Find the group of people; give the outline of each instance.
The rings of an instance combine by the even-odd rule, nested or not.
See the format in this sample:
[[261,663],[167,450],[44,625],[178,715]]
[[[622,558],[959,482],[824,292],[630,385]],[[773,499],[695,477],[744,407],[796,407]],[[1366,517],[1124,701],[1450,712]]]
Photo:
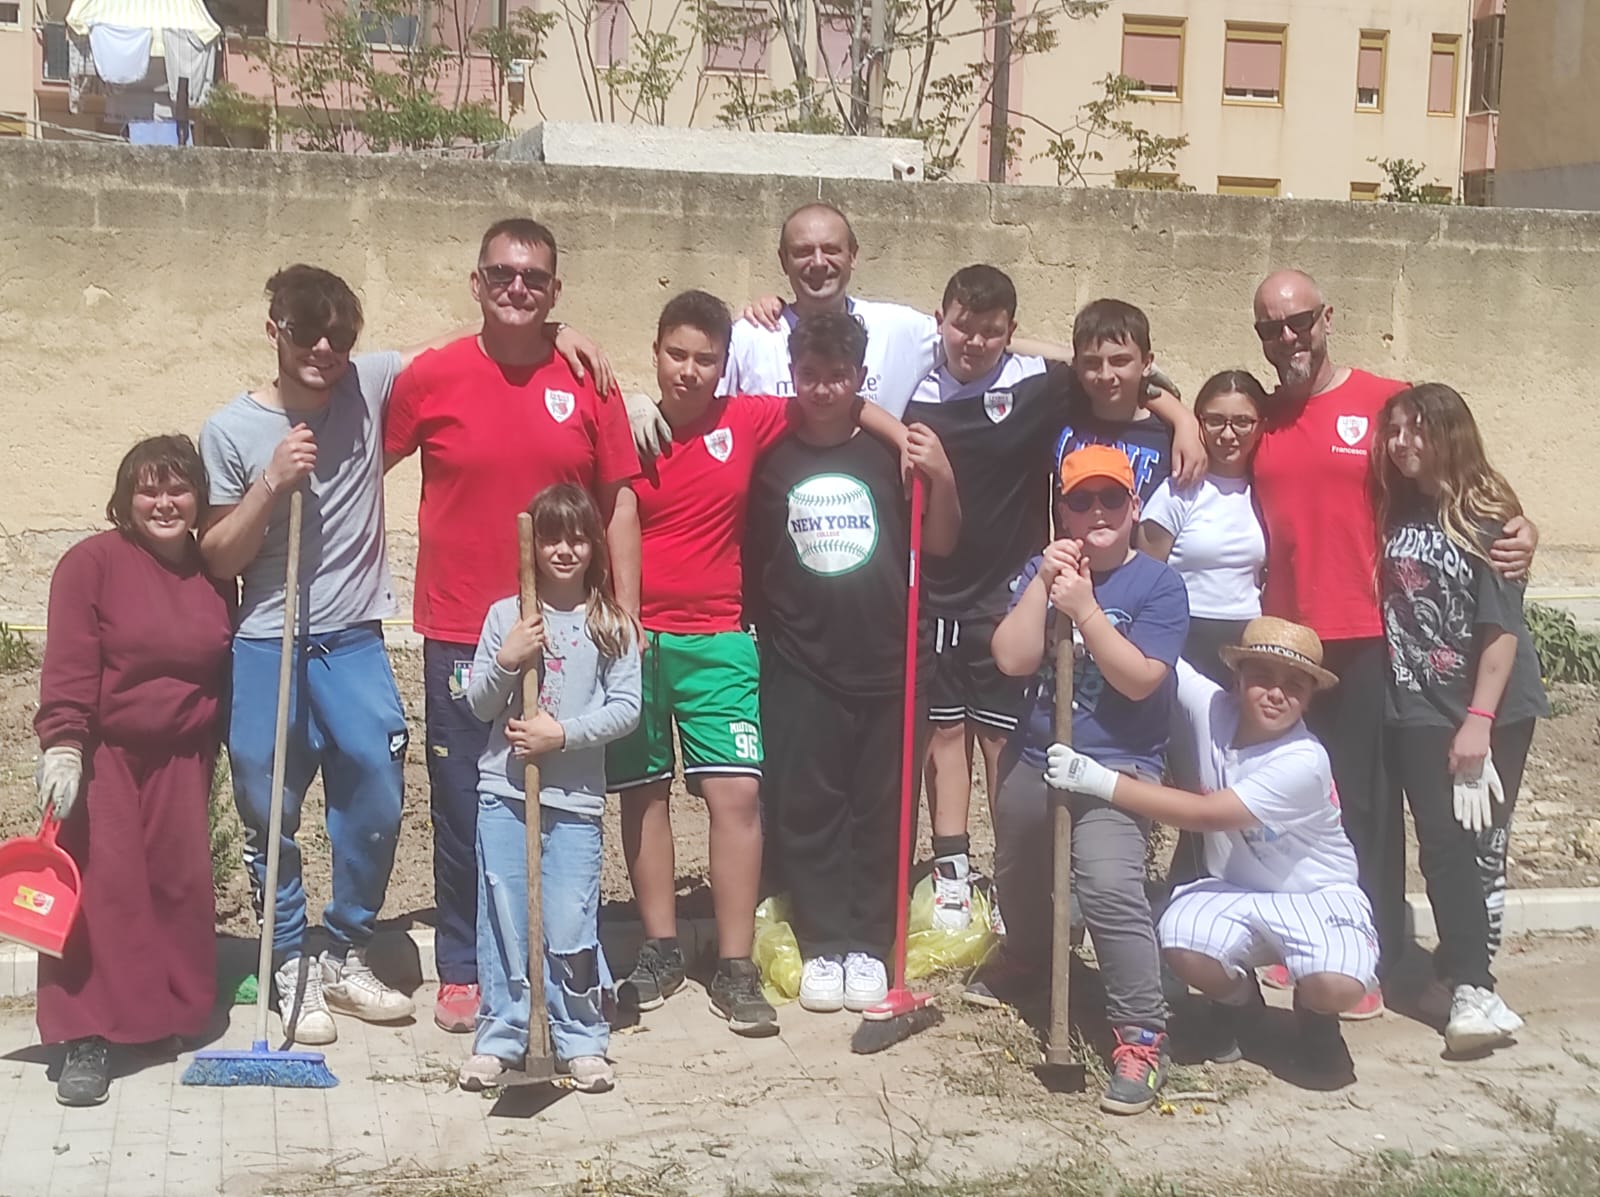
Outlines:
[[[1469,409],[1448,386],[1406,386],[1331,361],[1332,306],[1303,272],[1273,273],[1255,292],[1255,329],[1279,383],[1270,393],[1242,369],[1208,379],[1190,411],[1155,366],[1148,318],[1130,302],[1103,298],[1076,315],[1070,348],[1016,338],[1017,292],[993,265],[957,270],[932,314],[849,296],[859,245],[843,212],[815,202],[784,221],[777,251],[794,297],[756,302],[737,320],[715,295],[689,290],[664,305],[651,349],[659,395],[622,398],[595,343],[550,318],[561,288],[554,234],[531,219],[491,225],[469,279],[483,325],[406,353],[352,354],[363,320],[354,291],[329,271],[292,265],[269,280],[267,332],[277,376],[221,408],[199,435],[143,440],[121,464],[105,531],[68,551],[53,581],[39,716],[39,790],[84,871],[84,911],[63,959],[41,961],[38,1015],[44,1041],[67,1044],[57,1095],[67,1105],[105,1099],[110,1047],[199,1034],[216,997],[205,804],[218,747],[226,742],[257,900],[263,883],[291,492],[306,496],[272,983],[287,1040],[333,1043],[339,1014],[386,1023],[415,1013],[366,963],[399,832],[408,731],[379,627],[394,605],[384,537],[383,473],[413,452],[422,456],[414,625],[422,635],[437,917],[435,1022],[475,1037],[461,1087],[493,1087],[522,1065],[530,1017],[548,1017],[559,1067],[580,1091],[610,1089],[610,1001],[648,1013],[687,983],[676,927],[669,790],[676,771],[707,805],[717,949],[706,997],[736,1034],[778,1033],[751,954],[758,898],[787,891],[804,962],[799,1001],[808,1011],[865,1010],[884,998],[894,932],[896,821],[912,511],[927,558],[916,672],[938,926],[961,928],[972,916],[968,821],[974,759],[988,782],[1004,943],[967,988],[977,1003],[1025,1003],[1050,977],[1048,790],[1071,793],[1074,889],[1096,948],[1116,1043],[1103,1109],[1134,1114],[1153,1104],[1169,1063],[1162,965],[1211,1001],[1214,1057],[1234,1058],[1264,982],[1293,986],[1304,1064],[1323,1076],[1349,1072],[1338,1016],[1372,1017],[1404,941],[1403,792],[1413,811],[1441,937],[1435,963],[1453,995],[1446,1044],[1463,1052],[1503,1043],[1521,1023],[1493,992],[1508,821],[1543,695],[1520,604],[1537,534],[1486,457]],[[623,849],[645,937],[630,973],[615,979],[600,943],[601,814],[607,793],[620,793]],[[304,793],[321,770],[334,868],[321,953],[312,955],[296,837]],[[539,764],[546,1011],[529,1011],[525,768]],[[1169,900],[1152,908],[1144,865],[1152,821],[1183,829]],[[1054,743],[1055,643],[1073,639],[1072,744]],[[533,515],[538,610],[520,605],[515,517]],[[522,709],[522,676],[537,675],[538,710]]]

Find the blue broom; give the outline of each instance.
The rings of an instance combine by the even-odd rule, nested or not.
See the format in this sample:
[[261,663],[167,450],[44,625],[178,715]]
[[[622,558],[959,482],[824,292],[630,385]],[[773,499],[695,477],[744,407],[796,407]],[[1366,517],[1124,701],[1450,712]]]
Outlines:
[[197,1052],[181,1079],[183,1085],[217,1087],[252,1086],[295,1088],[330,1088],[339,1084],[320,1052],[272,1050],[267,1043],[269,983],[272,973],[275,914],[286,763],[290,688],[294,661],[303,500],[302,488],[291,493],[288,535],[288,553],[272,776],[272,784],[260,951],[258,962],[255,1030],[252,1047],[247,1051],[214,1050]]

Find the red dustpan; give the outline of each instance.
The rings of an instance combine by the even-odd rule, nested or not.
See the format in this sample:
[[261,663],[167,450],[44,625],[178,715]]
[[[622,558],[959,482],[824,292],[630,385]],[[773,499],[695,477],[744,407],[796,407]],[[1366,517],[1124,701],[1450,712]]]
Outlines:
[[37,836],[16,837],[0,845],[0,938],[16,941],[49,955],[60,957],[78,910],[81,885],[79,870],[72,858],[55,843],[60,822],[47,812]]

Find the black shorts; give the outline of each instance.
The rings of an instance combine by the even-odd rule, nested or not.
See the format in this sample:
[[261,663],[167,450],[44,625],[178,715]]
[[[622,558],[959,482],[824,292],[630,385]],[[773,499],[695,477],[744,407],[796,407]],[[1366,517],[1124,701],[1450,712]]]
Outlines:
[[1001,732],[1013,732],[1024,707],[1025,689],[1030,679],[1010,677],[1000,672],[991,654],[991,638],[1000,618],[996,616],[978,616],[960,619],[930,616],[921,619],[919,663],[925,678],[921,686],[927,702],[929,721],[936,725],[953,725],[967,721]]

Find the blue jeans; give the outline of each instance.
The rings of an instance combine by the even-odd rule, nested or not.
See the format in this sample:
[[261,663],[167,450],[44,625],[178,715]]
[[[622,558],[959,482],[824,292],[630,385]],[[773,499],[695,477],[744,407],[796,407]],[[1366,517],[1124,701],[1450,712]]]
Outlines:
[[[541,808],[545,998],[555,1056],[564,1061],[587,1055],[606,1055],[610,1030],[602,1008],[604,994],[612,989],[612,979],[597,936],[602,856],[601,818]],[[482,794],[479,801],[477,829],[478,889],[478,978],[482,997],[473,1052],[511,1061],[521,1061],[527,1050],[530,1002],[528,980],[526,801]]]
[[[327,830],[332,852],[332,899],[322,914],[336,953],[370,941],[389,880],[401,820],[404,761],[408,739],[406,720],[378,625],[372,624],[299,638],[292,676],[280,864],[274,933],[275,951],[280,959],[300,954],[307,932],[307,915],[300,853],[295,841],[304,795],[320,767],[324,780]],[[246,831],[245,858],[260,911],[264,884],[280,649],[279,639],[234,639],[232,703],[228,743],[236,803]]]
[[473,716],[460,689],[465,680],[457,672],[458,663],[470,666],[477,646],[429,639],[424,641],[424,669],[427,763],[429,777],[436,918],[435,957],[441,983],[473,984],[477,982],[477,910],[476,823],[478,812],[478,763],[488,741],[490,727]]

